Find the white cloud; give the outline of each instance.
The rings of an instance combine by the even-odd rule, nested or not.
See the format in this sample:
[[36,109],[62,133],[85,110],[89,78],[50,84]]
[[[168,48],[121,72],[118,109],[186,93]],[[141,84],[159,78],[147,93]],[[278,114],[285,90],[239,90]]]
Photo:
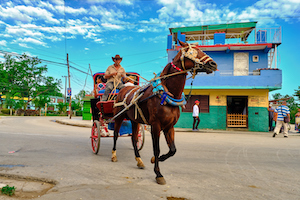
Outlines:
[[45,36],[45,39],[48,39],[52,41],[53,42],[62,41],[63,38],[62,37],[52,36],[48,37],[50,36]]
[[101,40],[103,39],[95,39],[94,41],[97,43],[105,43]]
[[89,51],[91,49],[88,48],[84,48],[84,50]]
[[52,2],[57,5],[64,5],[64,0],[49,0]]
[[17,39],[12,42],[19,43],[30,43],[43,46],[47,46],[45,45],[47,44],[39,40],[32,38],[19,38]]
[[29,24],[24,24],[26,25],[21,25],[21,27],[17,26],[12,26],[7,28],[6,30],[7,34],[11,34],[21,36],[26,36],[37,37],[41,37],[44,35],[40,32],[33,29],[37,26]]
[[31,48],[33,47],[29,47],[27,44],[23,43],[18,43],[19,46],[27,48]]
[[124,29],[124,26],[117,25],[113,24],[108,24],[104,23],[100,25],[104,27],[107,29],[118,29],[119,30]]
[[87,10],[83,8],[74,8],[67,6],[63,6],[63,5],[61,6],[55,6],[55,9],[62,14],[67,13],[76,15],[83,14],[87,13]]
[[[126,5],[132,5],[134,1],[135,0],[114,0],[114,3]],[[99,3],[111,3],[111,0],[87,0],[87,2],[92,4]]]
[[44,9],[38,7],[28,6],[21,5],[12,7],[2,7],[0,4],[0,16],[1,16],[5,19],[10,19],[27,23],[34,21],[37,19],[41,19],[47,22],[48,23],[54,24],[58,24],[60,23],[58,19],[53,18],[53,14]]
[[7,46],[6,43],[7,45],[7,41],[5,40],[1,40],[0,42],[0,46]]

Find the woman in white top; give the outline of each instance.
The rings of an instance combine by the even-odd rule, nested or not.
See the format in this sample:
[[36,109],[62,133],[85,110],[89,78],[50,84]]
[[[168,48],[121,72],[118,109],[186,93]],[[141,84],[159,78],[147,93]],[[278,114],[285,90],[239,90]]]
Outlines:
[[194,105],[193,108],[193,131],[198,131],[198,126],[200,122],[199,115],[199,106],[200,102],[197,100],[196,100]]

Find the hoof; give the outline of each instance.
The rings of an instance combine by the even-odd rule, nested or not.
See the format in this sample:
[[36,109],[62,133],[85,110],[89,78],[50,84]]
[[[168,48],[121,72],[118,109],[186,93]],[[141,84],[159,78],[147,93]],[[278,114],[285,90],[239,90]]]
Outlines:
[[151,163],[154,164],[155,163],[155,159],[154,155],[151,159]]
[[117,160],[116,151],[112,151],[112,155],[111,160],[113,162],[117,162]]
[[161,185],[165,185],[166,183],[165,179],[163,178],[165,177],[157,177],[156,180],[157,183]]
[[145,167],[144,163],[143,162],[140,157],[138,158],[139,157],[134,158],[136,159],[138,168],[140,169],[144,169]]
[[117,157],[112,157],[111,160],[113,162],[117,162],[117,160],[118,162]]

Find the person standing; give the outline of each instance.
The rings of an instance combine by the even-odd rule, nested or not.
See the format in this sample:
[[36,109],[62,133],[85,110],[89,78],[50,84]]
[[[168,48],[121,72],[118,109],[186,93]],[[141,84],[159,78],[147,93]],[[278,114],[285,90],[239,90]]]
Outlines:
[[197,100],[196,100],[194,105],[193,108],[193,131],[198,131],[198,126],[200,122],[199,115],[199,106],[200,102]]
[[125,87],[122,81],[123,78],[125,81],[126,74],[125,70],[120,64],[122,60],[122,59],[119,54],[114,57],[112,57],[112,59],[114,62],[114,64],[109,66],[106,71],[104,77],[107,81],[105,91],[102,97],[102,101],[107,101],[109,95],[111,91],[115,89],[119,89],[119,90]]
[[274,131],[273,137],[274,137],[279,134],[279,132],[282,126],[283,126],[283,133],[285,138],[289,137],[288,136],[288,123],[286,122],[284,122],[284,117],[288,117],[289,120],[290,118],[290,111],[288,107],[286,105],[286,101],[282,102],[282,105],[277,107],[274,112],[274,120],[276,123],[276,125]]
[[269,105],[268,111],[269,115],[269,131],[273,131],[273,123],[274,113],[274,109]]

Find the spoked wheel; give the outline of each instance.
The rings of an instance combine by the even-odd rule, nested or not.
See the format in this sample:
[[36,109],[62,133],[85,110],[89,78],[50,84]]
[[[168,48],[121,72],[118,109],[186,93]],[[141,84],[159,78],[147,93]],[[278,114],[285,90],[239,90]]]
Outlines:
[[144,125],[141,125],[140,123],[139,127],[138,138],[137,147],[139,151],[143,148],[144,144],[145,136],[145,130]]
[[100,121],[95,120],[93,124],[92,130],[91,133],[91,144],[93,152],[93,153],[97,154],[99,150],[100,146],[100,141],[102,128],[99,122]]

